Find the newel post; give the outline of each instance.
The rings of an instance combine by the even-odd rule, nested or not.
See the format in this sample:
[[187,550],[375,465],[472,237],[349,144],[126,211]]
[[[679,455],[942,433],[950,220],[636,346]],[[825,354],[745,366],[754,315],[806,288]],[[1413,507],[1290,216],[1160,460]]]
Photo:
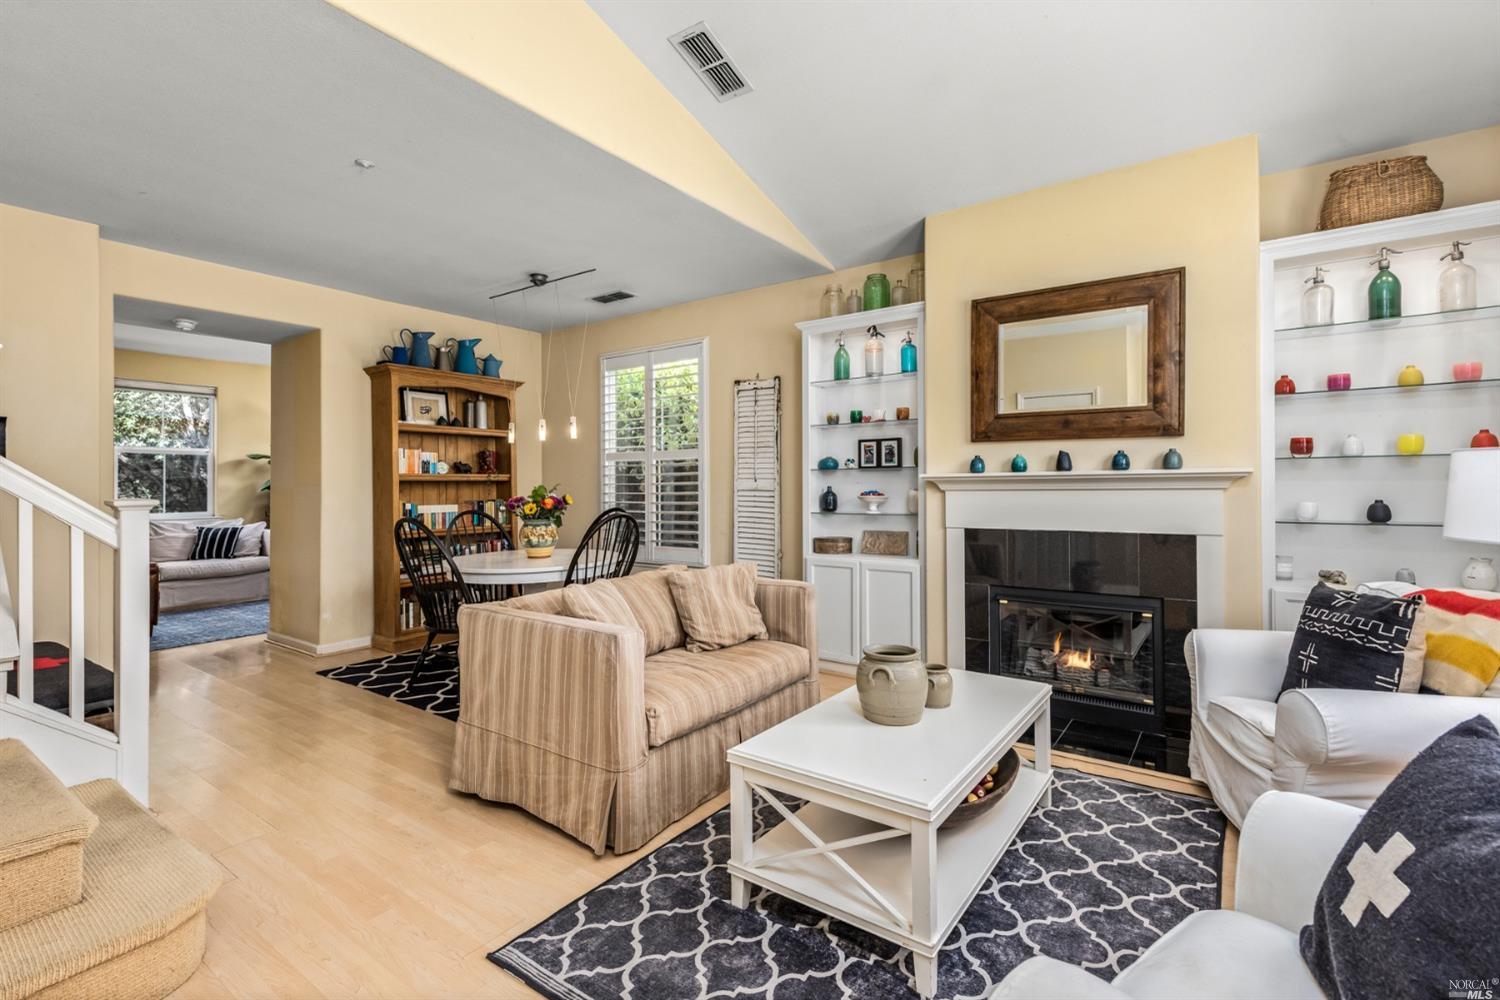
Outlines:
[[150,635],[149,554],[149,512],[157,502],[150,500],[115,500],[110,503],[118,518],[118,547],[116,555],[116,595],[115,702],[114,721],[119,750],[117,774],[119,783],[143,805],[149,806],[149,639]]

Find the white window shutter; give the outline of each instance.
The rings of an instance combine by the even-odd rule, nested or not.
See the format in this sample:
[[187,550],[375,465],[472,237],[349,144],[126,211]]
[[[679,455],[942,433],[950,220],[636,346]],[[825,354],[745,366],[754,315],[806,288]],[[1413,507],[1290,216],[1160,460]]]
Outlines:
[[762,577],[773,578],[780,577],[780,521],[779,498],[780,448],[780,378],[737,380],[734,385],[734,475],[733,560],[755,562]]

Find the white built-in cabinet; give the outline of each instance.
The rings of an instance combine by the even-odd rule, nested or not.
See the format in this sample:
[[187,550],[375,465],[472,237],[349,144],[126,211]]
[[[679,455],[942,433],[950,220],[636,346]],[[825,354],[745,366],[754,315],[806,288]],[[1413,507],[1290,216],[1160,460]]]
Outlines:
[[[924,365],[924,304],[916,303],[798,323],[803,338],[803,534],[804,578],[815,586],[820,659],[839,663],[857,663],[865,645],[896,643],[924,649],[921,531],[924,499],[920,487]],[[857,468],[859,440],[895,438],[901,442],[901,464],[894,467],[870,469]],[[906,531],[909,543],[906,555],[862,555],[861,544],[866,530]],[[882,370],[866,371],[864,347],[872,324],[885,334]],[[813,539],[829,536],[850,537],[855,551],[849,554],[814,554]],[[834,357],[840,335],[850,356],[850,379],[834,380]],[[869,513],[857,498],[863,489],[880,489],[889,497],[879,511]],[[917,371],[900,372],[901,343],[909,334],[917,352]],[[854,425],[848,421],[851,408],[873,415],[882,410],[886,420]],[[820,497],[832,485],[840,501],[835,514],[820,510]],[[838,467],[832,471],[818,468],[821,458],[834,457]],[[904,421],[895,418],[901,406],[911,411]],[[826,422],[829,411],[841,415],[837,424]],[[846,466],[849,458],[856,458],[856,468]]]

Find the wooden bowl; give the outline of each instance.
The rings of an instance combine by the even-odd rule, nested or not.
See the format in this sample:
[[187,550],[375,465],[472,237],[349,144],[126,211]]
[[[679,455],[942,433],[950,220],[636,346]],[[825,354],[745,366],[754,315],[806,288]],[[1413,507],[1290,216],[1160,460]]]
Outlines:
[[995,788],[983,798],[973,803],[963,802],[942,822],[941,828],[955,827],[970,822],[989,811],[1008,793],[1017,778],[1021,764],[1020,757],[1012,747],[999,761],[999,770],[995,777]]

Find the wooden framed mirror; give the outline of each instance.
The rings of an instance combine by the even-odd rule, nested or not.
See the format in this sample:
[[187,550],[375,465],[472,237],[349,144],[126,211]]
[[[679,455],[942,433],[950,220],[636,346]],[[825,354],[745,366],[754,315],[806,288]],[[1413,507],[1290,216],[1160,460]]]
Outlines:
[[1183,385],[1185,269],[1179,268],[971,301],[971,436],[973,441],[997,441],[1116,437],[1180,436],[1184,433]]

